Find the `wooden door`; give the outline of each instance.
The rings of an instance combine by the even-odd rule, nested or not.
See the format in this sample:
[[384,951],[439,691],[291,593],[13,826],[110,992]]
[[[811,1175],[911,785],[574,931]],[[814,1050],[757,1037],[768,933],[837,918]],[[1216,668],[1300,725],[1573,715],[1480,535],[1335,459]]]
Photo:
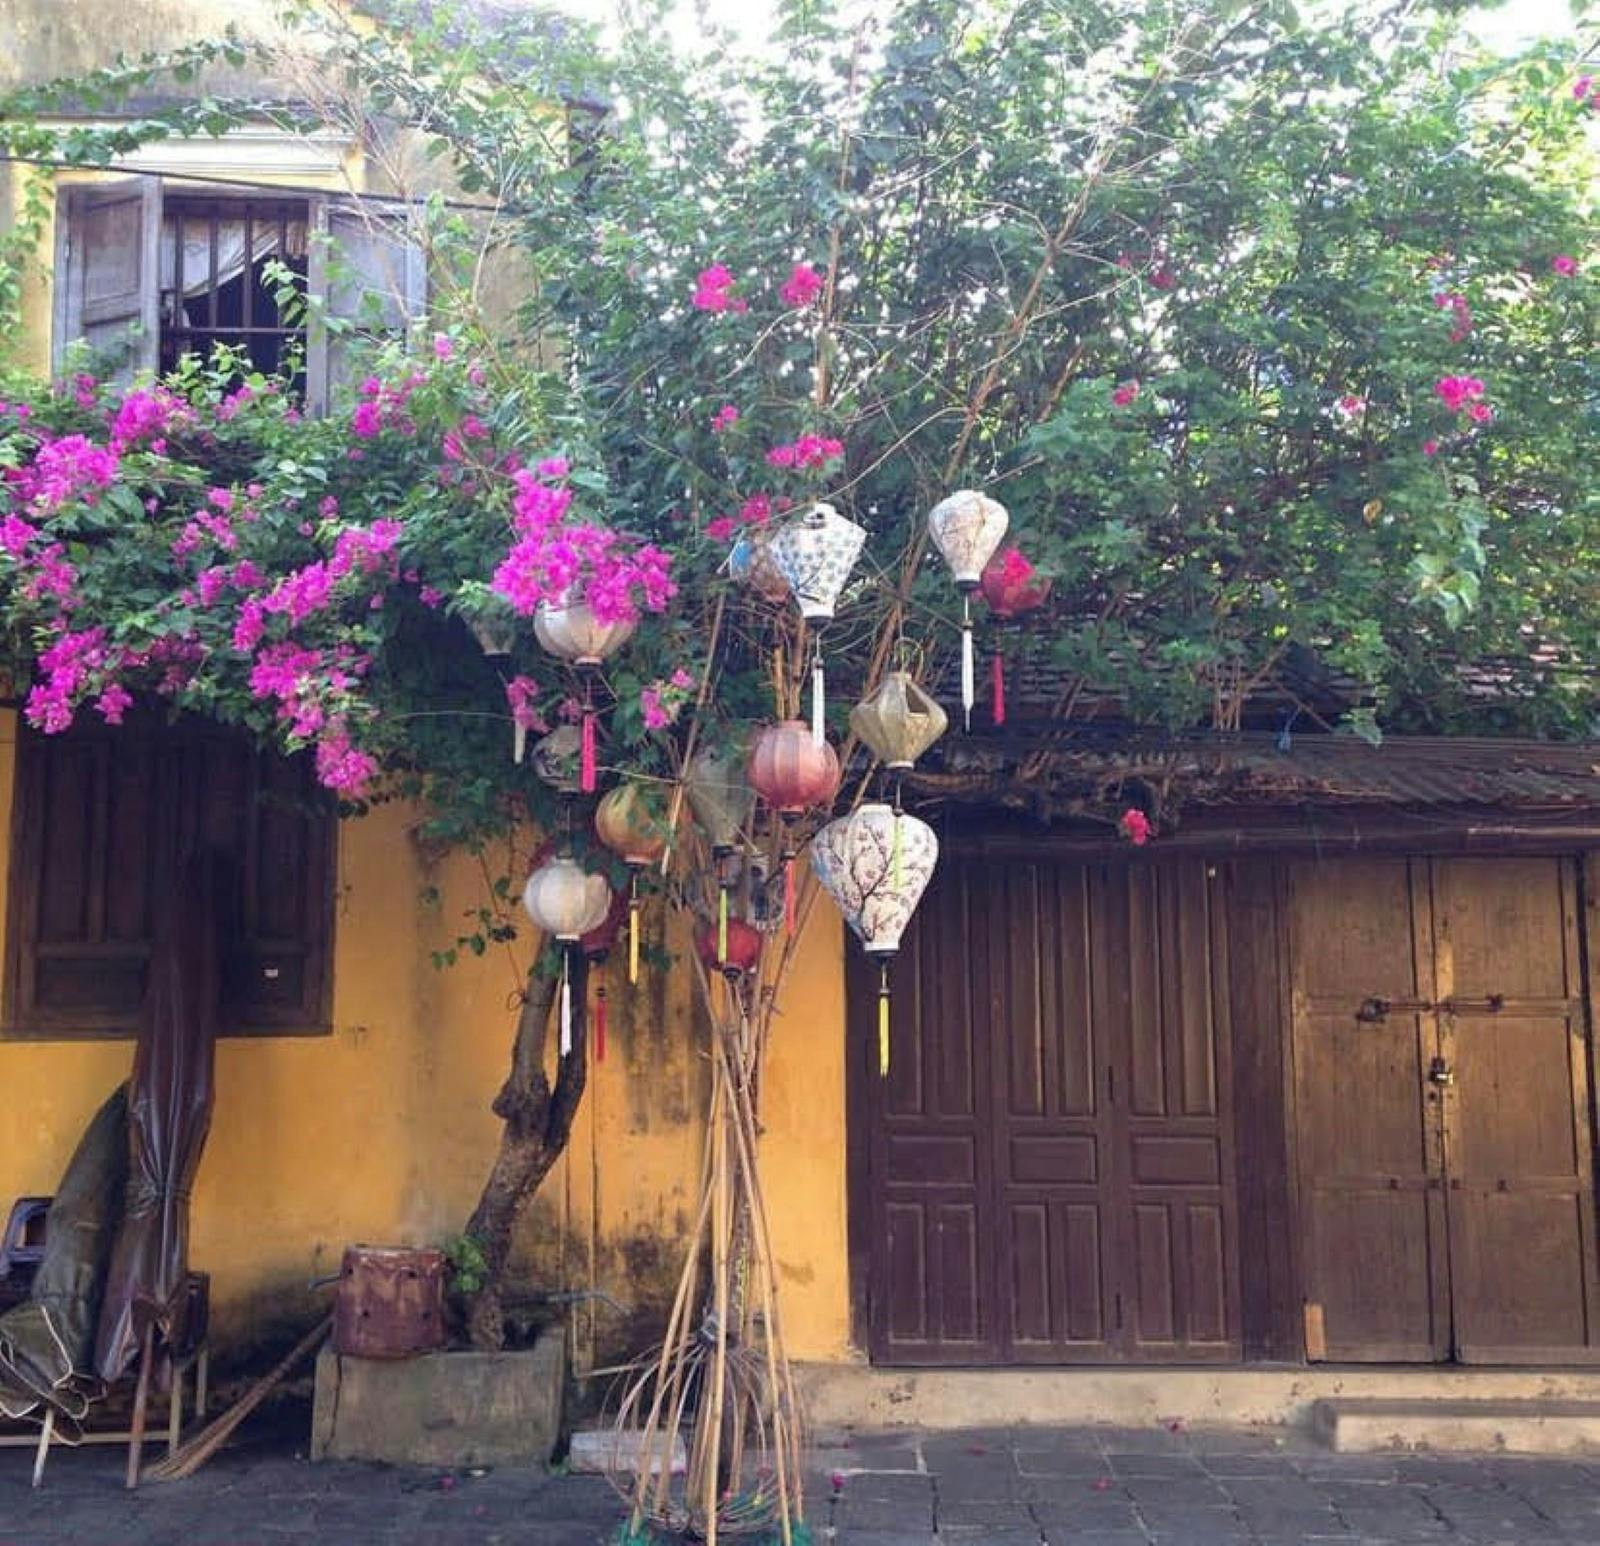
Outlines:
[[1209,885],[1205,866],[1119,867],[950,860],[940,866],[894,969],[894,1049],[887,1081],[863,1067],[868,1154],[866,1260],[873,1359],[892,1364],[1174,1361],[1236,1358],[1239,1347],[1225,1019],[1214,1011]]
[[1594,1198],[1576,877],[1572,863],[1554,858],[1494,859],[1437,860],[1433,866],[1434,934],[1440,1044],[1446,1185],[1451,1256],[1451,1302],[1456,1356],[1474,1362],[1562,1361],[1586,1355],[1596,1341]]
[[1413,859],[1301,863],[1290,877],[1295,1080],[1308,1355],[1356,1361],[1529,1361],[1586,1359],[1595,1337],[1594,1232],[1586,1054],[1574,867],[1561,859]]

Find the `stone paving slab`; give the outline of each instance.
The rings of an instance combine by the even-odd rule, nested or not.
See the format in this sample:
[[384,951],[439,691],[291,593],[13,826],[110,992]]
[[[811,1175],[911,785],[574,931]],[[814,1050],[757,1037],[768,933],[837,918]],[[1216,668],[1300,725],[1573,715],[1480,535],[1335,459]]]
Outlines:
[[[808,1458],[808,1516],[817,1546],[1420,1546],[1600,1546],[1600,1459],[1332,1455],[1297,1433],[1267,1429],[1229,1431],[1154,1427],[1147,1430],[986,1429],[955,1433],[858,1433],[829,1435]],[[189,1483],[148,1486],[131,1497],[120,1488],[122,1454],[113,1448],[53,1452],[41,1493],[28,1488],[29,1452],[0,1450],[0,1546],[585,1546],[613,1542],[623,1510],[602,1478],[549,1475],[539,1467],[508,1466],[473,1475],[333,1461],[312,1466],[288,1442],[268,1437],[228,1450]]]

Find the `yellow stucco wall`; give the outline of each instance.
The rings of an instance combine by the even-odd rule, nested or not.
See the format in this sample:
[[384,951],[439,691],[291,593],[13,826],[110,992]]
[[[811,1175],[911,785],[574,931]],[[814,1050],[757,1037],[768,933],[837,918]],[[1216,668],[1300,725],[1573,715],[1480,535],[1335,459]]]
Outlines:
[[[390,805],[342,827],[339,849],[332,1035],[224,1040],[218,1047],[215,1115],[193,1202],[192,1262],[211,1272],[219,1339],[246,1345],[311,1317],[320,1298],[306,1289],[309,1279],[335,1270],[346,1242],[431,1243],[459,1232],[493,1157],[500,1125],[487,1108],[505,1073],[514,1024],[515,963],[496,954],[439,971],[428,952],[453,938],[462,909],[477,905],[482,872],[459,855],[432,863],[410,834],[414,814]],[[524,1261],[544,1288],[601,1288],[628,1307],[627,1318],[600,1304],[574,1314],[578,1358],[608,1358],[652,1328],[681,1260],[680,1242],[697,1186],[706,1077],[686,967],[630,987],[614,965],[604,971],[612,1008],[609,1057],[594,1069],[568,1154],[546,1181],[519,1243]],[[838,918],[823,904],[815,910],[774,1043],[764,1097],[764,1153],[792,1352],[809,1360],[847,1357],[842,946]],[[129,1041],[0,1042],[0,1198],[51,1190],[89,1116],[131,1065]],[[16,722],[12,711],[0,718],[0,832],[9,840]],[[421,900],[428,885],[440,888],[437,904]]]

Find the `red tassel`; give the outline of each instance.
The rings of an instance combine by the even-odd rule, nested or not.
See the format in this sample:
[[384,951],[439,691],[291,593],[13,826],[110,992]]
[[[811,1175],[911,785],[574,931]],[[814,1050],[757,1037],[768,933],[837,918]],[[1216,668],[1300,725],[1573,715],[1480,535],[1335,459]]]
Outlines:
[[593,793],[597,786],[597,763],[595,715],[586,709],[582,722],[580,769],[580,789],[585,794]]
[[594,1022],[595,1046],[595,1060],[597,1064],[605,1062],[608,1022],[607,993],[604,987],[597,989]]
[[1000,726],[1005,723],[1006,711],[1003,659],[1001,653],[997,650],[992,659],[992,717],[994,726]]
[[796,920],[796,900],[795,867],[792,859],[784,862],[784,910],[786,931],[791,935],[794,933]]

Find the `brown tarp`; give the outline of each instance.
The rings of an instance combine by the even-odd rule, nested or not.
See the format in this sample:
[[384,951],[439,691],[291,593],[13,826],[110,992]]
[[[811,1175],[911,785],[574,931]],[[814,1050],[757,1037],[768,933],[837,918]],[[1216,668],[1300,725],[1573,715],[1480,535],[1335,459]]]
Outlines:
[[128,1097],[129,1168],[123,1221],[113,1249],[95,1345],[94,1371],[108,1383],[122,1376],[137,1358],[147,1325],[169,1334],[185,1300],[190,1192],[209,1128],[213,1104],[215,1035],[220,978],[218,900],[223,895],[214,860],[196,856],[177,866],[177,884],[163,901],[153,949],[146,1019],[139,1036]]
[[0,1316],[0,1416],[42,1418],[47,1404],[69,1431],[82,1418],[99,1386],[90,1373],[98,1317],[114,1234],[121,1217],[128,1161],[127,1088],[124,1084],[107,1099],[86,1130],[58,1186],[49,1211],[43,1257],[28,1300]]

